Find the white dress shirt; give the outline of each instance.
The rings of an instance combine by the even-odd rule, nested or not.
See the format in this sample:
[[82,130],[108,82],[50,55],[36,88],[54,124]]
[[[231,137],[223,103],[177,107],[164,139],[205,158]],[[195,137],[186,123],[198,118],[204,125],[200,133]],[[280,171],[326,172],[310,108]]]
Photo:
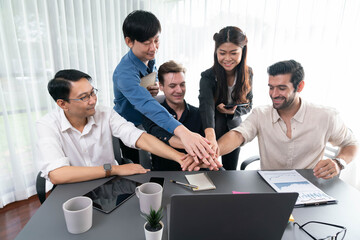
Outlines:
[[258,140],[262,170],[279,169],[312,169],[323,156],[327,142],[330,142],[332,145],[341,147],[358,144],[356,138],[340,118],[339,113],[334,109],[309,103],[302,100],[300,108],[291,120],[291,138],[288,138],[286,134],[287,128],[285,123],[278,114],[277,110],[270,106],[264,106],[253,109],[253,111],[241,125],[234,129],[242,134],[245,140],[244,144],[251,141],[257,136]]
[[137,128],[132,123],[127,121],[112,109],[101,106],[97,106],[95,116],[88,117],[88,121],[82,132],[79,131],[72,126],[66,117],[63,110],[60,108],[46,115],[36,123],[38,138],[37,146],[40,160],[40,168],[43,177],[48,178],[48,173],[53,170],[65,166],[101,166],[106,163],[117,165],[113,152],[112,135],[122,140],[124,144],[135,149],[135,143],[144,131]]

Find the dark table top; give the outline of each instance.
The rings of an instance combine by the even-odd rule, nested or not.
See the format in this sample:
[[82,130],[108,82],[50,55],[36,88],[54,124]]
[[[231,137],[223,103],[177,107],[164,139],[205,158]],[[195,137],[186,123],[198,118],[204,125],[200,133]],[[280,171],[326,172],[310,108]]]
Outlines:
[[[145,221],[140,215],[139,203],[138,198],[134,196],[119,207],[109,214],[105,214],[94,209],[92,229],[82,234],[74,235],[67,232],[62,206],[65,201],[73,197],[82,195],[110,179],[105,178],[86,182],[58,185],[43,204],[38,210],[19,234],[16,239],[103,239],[145,239],[143,228]],[[296,222],[301,224],[313,220],[331,223],[347,227],[346,239],[360,239],[360,225],[357,218],[360,216],[360,192],[336,177],[330,180],[316,179],[313,175],[311,170],[298,170],[302,175],[326,193],[338,200],[337,204],[306,207],[298,208],[294,208],[293,213]],[[275,192],[261,177],[256,171],[248,171],[229,171],[207,172],[209,176],[216,186],[216,190],[201,191],[201,193],[231,193],[234,191],[256,193]],[[196,173],[182,172],[159,172],[153,171],[146,174],[125,177],[140,182],[148,182],[151,177],[165,177],[162,207],[166,207],[169,203],[171,195],[176,194],[200,194],[199,193],[175,184],[171,183],[170,179],[183,182],[187,182],[184,175]],[[311,239],[297,227],[292,224],[288,224],[282,239]],[[163,239],[167,239],[166,214],[164,214],[164,219],[165,227],[163,235]]]

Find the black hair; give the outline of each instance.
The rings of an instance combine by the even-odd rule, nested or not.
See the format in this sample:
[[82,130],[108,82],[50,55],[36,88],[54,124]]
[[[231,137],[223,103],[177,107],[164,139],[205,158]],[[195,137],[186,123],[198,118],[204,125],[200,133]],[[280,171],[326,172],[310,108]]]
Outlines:
[[241,47],[242,51],[242,57],[240,62],[235,68],[236,73],[237,77],[233,92],[232,91],[231,97],[235,103],[248,102],[247,95],[251,91],[250,74],[249,69],[246,63],[247,55],[247,43],[248,41],[246,36],[240,28],[232,26],[227,26],[219,31],[219,33],[214,33],[213,40],[215,41],[214,62],[213,69],[215,73],[217,81],[217,85],[215,97],[215,101],[217,104],[221,103],[228,104],[228,89],[226,71],[220,64],[217,57],[217,49],[223,44],[229,42]]
[[56,73],[53,79],[50,80],[47,87],[49,92],[49,93],[55,101],[55,102],[59,99],[64,99],[62,100],[68,101],[69,96],[71,87],[71,82],[75,82],[81,80],[79,79],[85,78],[89,81],[91,81],[91,77],[87,74],[77,70],[71,69],[64,69],[66,70],[61,70]]
[[125,19],[123,25],[123,32],[124,38],[129,37],[131,41],[135,41],[143,42],[155,36],[159,32],[161,32],[161,25],[159,21],[153,13],[141,10],[137,10],[130,13]]
[[284,61],[278,62],[268,67],[267,71],[269,75],[274,76],[281,74],[291,74],[291,83],[292,83],[295,90],[296,91],[300,82],[304,80],[305,74],[302,65],[294,60],[286,60],[288,61]]

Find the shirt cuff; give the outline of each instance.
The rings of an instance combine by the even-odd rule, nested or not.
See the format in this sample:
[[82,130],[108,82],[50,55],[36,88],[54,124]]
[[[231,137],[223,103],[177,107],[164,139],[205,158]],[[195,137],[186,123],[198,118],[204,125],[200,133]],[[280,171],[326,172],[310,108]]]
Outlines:
[[45,178],[45,179],[50,181],[48,174],[52,171],[58,168],[66,166],[70,166],[68,157],[63,157],[61,158],[56,160],[56,162],[50,163],[46,163],[42,168],[40,171],[41,171],[41,176]]
[[239,127],[237,127],[233,129],[229,130],[231,131],[235,131],[241,133],[244,139],[244,142],[239,146],[241,147],[248,143],[248,138],[249,140],[248,134],[244,131],[246,130],[242,129],[239,125]]

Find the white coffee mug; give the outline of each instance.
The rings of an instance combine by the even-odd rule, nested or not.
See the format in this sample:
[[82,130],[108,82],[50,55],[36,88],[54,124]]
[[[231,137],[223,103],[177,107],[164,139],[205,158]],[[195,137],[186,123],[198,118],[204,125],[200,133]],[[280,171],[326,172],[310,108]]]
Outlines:
[[136,187],[135,191],[136,195],[139,199],[140,205],[140,209],[142,213],[149,214],[150,212],[150,207],[156,211],[161,207],[163,189],[161,185],[157,183],[149,182]]
[[92,200],[88,197],[82,196],[78,196],[80,197],[75,197],[68,200],[63,204],[63,209],[67,228],[70,233],[75,234],[83,233],[87,231],[91,228],[92,224],[93,212],[93,205]]

